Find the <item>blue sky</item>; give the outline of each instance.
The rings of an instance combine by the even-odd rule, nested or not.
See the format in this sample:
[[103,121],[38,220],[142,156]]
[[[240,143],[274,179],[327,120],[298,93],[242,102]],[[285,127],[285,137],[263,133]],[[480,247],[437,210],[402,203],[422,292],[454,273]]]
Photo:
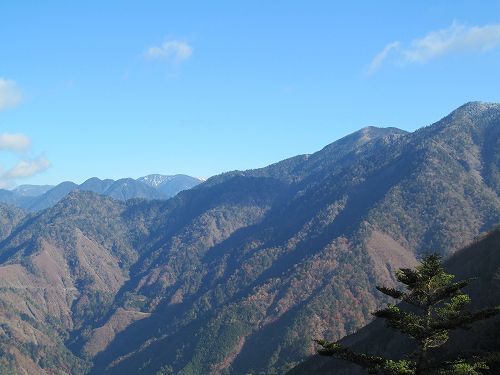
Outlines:
[[473,100],[500,102],[500,1],[346,1],[78,1],[24,1],[0,2],[0,187],[27,183],[52,185],[68,179],[79,183],[93,176],[104,178],[137,177],[151,173],[173,174],[180,173],[206,177],[229,170],[255,168],[295,155],[315,152],[333,141],[366,125],[394,126],[411,131],[436,121],[461,104]]

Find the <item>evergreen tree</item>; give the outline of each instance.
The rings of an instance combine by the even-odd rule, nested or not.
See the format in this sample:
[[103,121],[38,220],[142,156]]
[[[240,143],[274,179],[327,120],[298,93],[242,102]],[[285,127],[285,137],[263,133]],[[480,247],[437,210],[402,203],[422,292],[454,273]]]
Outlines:
[[472,279],[453,282],[454,276],[445,272],[440,257],[436,255],[431,255],[424,258],[420,264],[414,269],[403,268],[396,272],[396,279],[406,286],[406,291],[385,287],[376,287],[380,292],[403,302],[398,306],[390,304],[385,308],[372,313],[377,317],[386,319],[388,326],[409,336],[417,343],[417,349],[404,359],[398,360],[387,359],[383,357],[369,354],[359,354],[336,342],[328,342],[324,340],[314,340],[322,347],[318,354],[335,357],[355,363],[368,370],[369,374],[420,375],[436,374],[440,375],[457,374],[480,375],[482,369],[488,369],[484,358],[459,355],[445,360],[433,358],[432,353],[433,349],[440,347],[447,342],[450,330],[461,328],[469,328],[470,324],[494,316],[500,312],[500,307],[488,309],[472,313],[466,310],[466,306],[470,301],[469,297],[461,291]]

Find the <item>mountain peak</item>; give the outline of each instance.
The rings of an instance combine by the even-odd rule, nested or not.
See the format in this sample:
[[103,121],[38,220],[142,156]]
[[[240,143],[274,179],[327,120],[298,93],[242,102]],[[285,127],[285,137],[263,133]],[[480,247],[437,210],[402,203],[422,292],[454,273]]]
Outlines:
[[153,187],[157,188],[164,183],[174,178],[175,176],[156,174],[149,174],[151,175],[144,176],[137,179],[137,180],[150,186]]
[[322,152],[335,149],[337,151],[339,147],[348,147],[349,149],[353,149],[358,148],[366,143],[375,139],[389,136],[398,135],[402,135],[407,134],[407,132],[398,128],[394,127],[385,127],[367,126],[336,141],[330,144],[323,148],[320,152]]
[[352,135],[361,135],[367,137],[371,139],[384,136],[396,134],[406,134],[407,131],[394,127],[383,127],[371,126],[367,126],[362,128],[358,131],[351,134]]
[[450,114],[456,116],[464,116],[469,118],[477,116],[489,111],[500,111],[500,103],[487,102],[477,101],[471,101],[459,107]]
[[470,101],[457,108],[457,110],[467,108],[473,108],[482,110],[486,109],[495,108],[500,108],[500,103],[491,102],[477,101]]
[[450,131],[454,132],[459,131],[459,132],[482,131],[486,129],[494,129],[500,118],[500,103],[485,102],[477,101],[472,101],[462,105],[454,110],[448,115],[439,121],[427,127],[417,130],[417,133],[430,131],[433,132],[444,132],[446,133]]

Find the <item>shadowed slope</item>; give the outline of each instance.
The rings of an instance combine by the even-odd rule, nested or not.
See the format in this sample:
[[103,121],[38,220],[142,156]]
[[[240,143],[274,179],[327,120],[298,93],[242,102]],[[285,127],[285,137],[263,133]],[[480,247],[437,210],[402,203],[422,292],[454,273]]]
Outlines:
[[[471,310],[477,310],[500,305],[500,295],[498,286],[500,285],[500,229],[496,229],[482,236],[475,242],[453,255],[446,263],[445,267],[449,273],[454,274],[457,280],[472,278],[477,278],[466,290],[472,299]],[[366,352],[393,358],[399,358],[413,349],[413,344],[409,339],[385,326],[385,321],[380,319],[371,323],[354,334],[345,338],[341,342],[359,352]],[[451,334],[450,342],[444,347],[454,351],[499,351],[500,347],[498,339],[500,332],[500,319],[499,317],[475,324],[471,331],[459,330]],[[367,374],[360,367],[343,361],[314,355],[312,358],[299,365],[288,373],[289,375],[316,374],[320,375]],[[495,374],[500,370],[495,364],[488,373]]]
[[[149,374],[153,373],[200,374],[282,373],[315,351],[311,337],[341,338],[369,322],[370,312],[386,301],[380,299],[374,285],[392,282],[394,268],[414,265],[415,257],[431,247],[449,255],[499,219],[500,205],[494,162],[499,150],[489,141],[500,121],[500,106],[471,102],[434,125],[409,134],[396,129],[365,128],[332,144],[313,155],[295,157],[262,169],[222,174],[167,201],[133,200],[123,204],[88,193],[76,192],[48,211],[29,216],[13,229],[0,250],[1,267],[14,267],[13,275],[22,275],[22,283],[53,284],[58,287],[50,293],[29,295],[6,286],[4,300],[10,303],[38,298],[37,305],[44,306],[54,294],[54,313],[29,305],[41,327],[55,337],[61,346],[81,367],[91,363],[93,374]],[[10,316],[16,319],[29,314],[24,306],[15,306]],[[24,357],[41,367],[40,358],[26,350]],[[55,315],[58,329],[53,328],[47,315]],[[51,368],[68,368],[60,360]],[[18,324],[5,320],[7,326]]]

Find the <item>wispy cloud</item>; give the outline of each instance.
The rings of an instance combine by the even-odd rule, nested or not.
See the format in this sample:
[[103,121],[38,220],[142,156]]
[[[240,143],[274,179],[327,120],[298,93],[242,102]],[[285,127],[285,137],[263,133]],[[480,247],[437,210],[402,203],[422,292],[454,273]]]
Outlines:
[[408,63],[424,63],[447,54],[451,54],[481,52],[500,47],[500,24],[487,25],[483,26],[467,26],[454,22],[448,28],[432,31],[422,37],[413,40],[408,47],[403,47],[401,43],[397,41],[386,45],[383,50],[376,55],[370,64],[368,70],[370,74],[375,72],[390,56],[389,51],[397,51],[396,58],[399,62]]
[[31,145],[31,139],[27,136],[23,134],[11,134],[5,133],[0,135],[0,152],[9,153],[14,154],[17,159],[14,165],[6,170],[0,164],[0,188],[8,188],[15,185],[16,180],[33,176],[46,170],[50,167],[51,163],[45,156],[41,155],[37,157],[30,157]]
[[0,110],[7,109],[5,108],[13,107],[20,103],[22,99],[22,94],[15,81],[9,80],[0,77]]
[[0,135],[0,150],[14,151],[19,152],[25,151],[29,149],[31,145],[31,141],[30,138],[23,134],[9,134],[5,133]]
[[386,45],[383,50],[376,55],[373,59],[368,68],[368,72],[369,74],[373,74],[376,70],[378,70],[383,62],[388,56],[391,51],[396,50],[400,48],[400,42],[396,41]]
[[187,42],[180,40],[167,40],[159,46],[154,46],[149,48],[143,53],[143,57],[147,60],[162,60],[171,62],[176,63],[180,63],[188,59],[192,56],[193,49]]
[[432,59],[448,53],[459,53],[481,51],[485,51],[500,46],[500,24],[492,25],[488,25],[480,27],[476,26],[468,27],[454,22],[450,27],[444,29],[431,32],[422,38],[413,41],[410,48],[403,51],[403,55],[406,61],[423,63]]

